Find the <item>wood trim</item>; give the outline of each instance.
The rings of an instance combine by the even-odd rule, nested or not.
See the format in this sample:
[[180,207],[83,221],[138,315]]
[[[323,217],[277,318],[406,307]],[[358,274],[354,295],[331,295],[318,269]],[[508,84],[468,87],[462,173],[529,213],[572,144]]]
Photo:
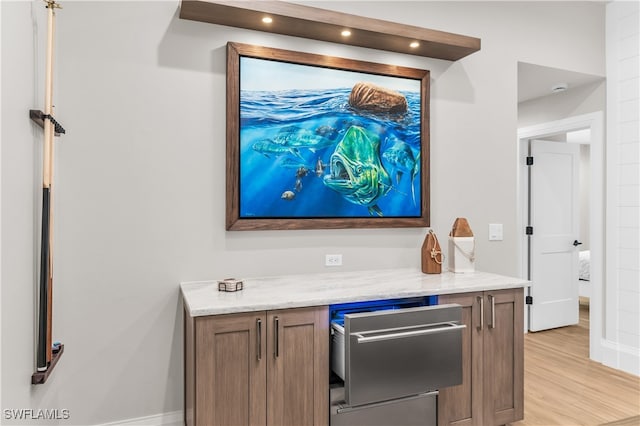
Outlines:
[[225,225],[225,229],[231,230],[239,215],[240,207],[239,203],[240,197],[240,185],[235,180],[239,174],[239,168],[240,154],[239,145],[240,141],[239,128],[240,104],[240,80],[239,76],[240,60],[240,54],[232,43],[227,43],[226,86],[226,163],[225,174],[226,180]]
[[[280,1],[202,1],[182,0],[179,18],[185,19],[318,40],[414,55],[456,61],[481,49],[481,39],[473,37],[370,18]],[[262,23],[262,18],[267,14],[274,20],[269,24]],[[343,37],[340,33],[346,29],[351,30],[351,36]],[[419,47],[414,48],[410,47],[410,42],[419,42]]]

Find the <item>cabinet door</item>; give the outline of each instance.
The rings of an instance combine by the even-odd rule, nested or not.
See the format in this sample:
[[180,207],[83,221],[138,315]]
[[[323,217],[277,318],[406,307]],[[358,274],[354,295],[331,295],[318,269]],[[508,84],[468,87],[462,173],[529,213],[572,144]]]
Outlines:
[[328,397],[329,390],[328,381],[329,375],[328,366],[329,324],[327,307],[318,307],[273,311],[269,311],[267,317],[268,330],[267,343],[268,377],[267,424],[281,426],[328,425],[329,404]]
[[266,407],[265,403],[266,379],[266,320],[264,312],[202,317],[195,318],[195,425],[266,425]]
[[512,289],[492,292],[485,292],[485,309],[484,354],[484,425],[500,425],[523,419],[523,412],[524,338],[523,289]]
[[462,346],[463,380],[461,385],[444,388],[439,390],[438,403],[438,425],[473,425],[482,423],[482,372],[483,350],[482,328],[483,322],[482,315],[483,293],[475,293],[454,294],[439,296],[439,304],[456,303],[462,306],[462,321],[467,326],[463,331]]

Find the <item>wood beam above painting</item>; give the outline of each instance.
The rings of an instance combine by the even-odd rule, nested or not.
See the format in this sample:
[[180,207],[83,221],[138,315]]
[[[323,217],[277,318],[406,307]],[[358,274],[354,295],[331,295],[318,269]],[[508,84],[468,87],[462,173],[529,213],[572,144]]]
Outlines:
[[206,1],[182,0],[179,18],[185,19],[299,37],[434,58],[455,61],[480,50],[481,40],[477,38],[370,18],[280,1]]

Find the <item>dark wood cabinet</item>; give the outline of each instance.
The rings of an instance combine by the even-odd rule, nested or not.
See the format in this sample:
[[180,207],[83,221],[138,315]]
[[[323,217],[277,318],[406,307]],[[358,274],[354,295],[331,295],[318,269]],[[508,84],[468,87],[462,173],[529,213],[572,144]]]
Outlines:
[[524,337],[524,311],[523,288],[505,290],[445,295],[439,297],[439,303],[459,303],[463,308],[463,321],[467,326],[463,333],[463,383],[457,386],[441,389],[438,402],[438,425],[501,425],[523,419]]
[[192,318],[185,315],[185,424],[192,425],[328,425],[328,343],[328,309],[324,307],[315,307],[272,311],[198,317]]

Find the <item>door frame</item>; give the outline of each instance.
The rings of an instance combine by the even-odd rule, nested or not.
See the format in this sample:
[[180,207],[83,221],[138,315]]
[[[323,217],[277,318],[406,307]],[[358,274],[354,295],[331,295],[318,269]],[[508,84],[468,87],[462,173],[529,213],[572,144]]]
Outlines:
[[[528,267],[528,250],[527,237],[524,231],[527,225],[529,202],[528,192],[529,184],[526,161],[529,141],[573,131],[589,129],[591,133],[590,148],[590,177],[589,224],[591,257],[590,278],[591,293],[589,315],[590,322],[589,341],[590,358],[601,363],[603,348],[602,343],[603,335],[603,304],[604,300],[603,283],[605,258],[604,253],[605,234],[604,209],[605,158],[604,147],[604,112],[596,112],[526,127],[518,128],[517,153],[518,175],[516,210],[519,212],[516,219],[516,229],[521,230],[521,238],[517,238],[517,251],[520,262],[518,269],[520,277],[526,278]],[[528,330],[528,317],[525,317],[525,330]]]

